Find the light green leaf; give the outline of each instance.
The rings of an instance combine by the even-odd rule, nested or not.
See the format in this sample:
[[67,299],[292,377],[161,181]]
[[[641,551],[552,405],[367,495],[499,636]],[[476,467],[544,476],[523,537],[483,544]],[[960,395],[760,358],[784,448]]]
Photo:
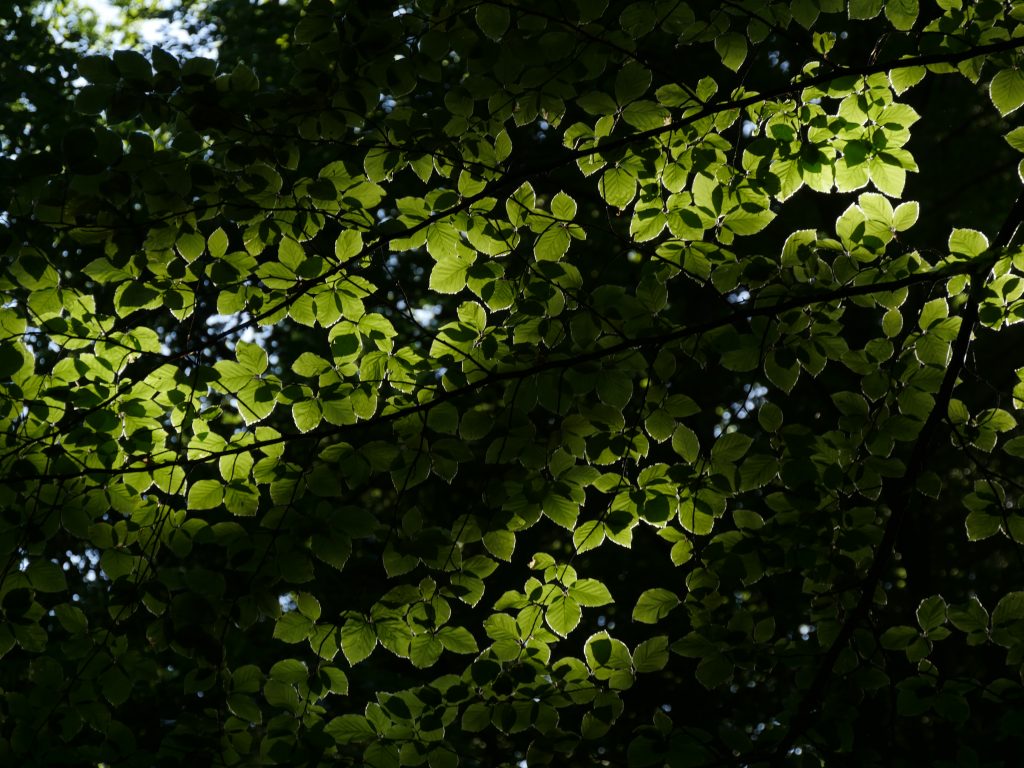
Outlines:
[[472,634],[464,627],[445,626],[440,629],[437,634],[438,639],[445,649],[451,652],[461,654],[468,654],[477,653],[479,649],[476,641]]
[[605,538],[605,523],[601,520],[590,520],[579,525],[573,535],[573,542],[576,549],[577,553],[582,553],[599,547]]
[[871,157],[868,163],[871,180],[880,191],[892,197],[899,198],[902,194],[906,180],[906,171],[898,165],[887,161],[883,156]]
[[599,190],[602,196],[608,204],[620,209],[624,208],[632,202],[637,193],[637,181],[634,175],[622,168],[612,167],[605,171],[599,182]]
[[899,232],[905,231],[912,227],[918,220],[920,207],[918,202],[914,201],[908,201],[901,204],[895,208],[892,219],[892,228]]
[[1024,105],[1024,75],[1017,68],[1000,70],[991,81],[989,91],[992,102],[1003,116],[1007,115]]
[[600,581],[590,578],[585,578],[576,580],[569,588],[569,595],[582,606],[595,607],[606,605],[614,602],[608,588]]
[[345,230],[340,234],[335,243],[335,257],[341,263],[348,261],[359,254],[363,247],[362,236],[360,232],[355,230]]
[[563,192],[559,191],[553,198],[551,204],[551,212],[557,218],[564,221],[570,221],[575,217],[577,209],[577,205],[573,198]]
[[471,260],[452,256],[442,258],[435,264],[430,273],[429,287],[436,292],[447,294],[455,294],[466,288],[468,268],[473,265]]
[[888,338],[894,338],[899,334],[903,326],[903,316],[899,309],[890,309],[884,314],[882,322],[882,327],[883,331]]
[[925,67],[916,66],[914,67],[900,66],[889,71],[889,79],[895,92],[900,95],[923,80],[927,72]]
[[582,613],[579,603],[570,596],[560,595],[545,609],[545,619],[549,627],[557,634],[563,637],[567,636],[579,623]]
[[303,433],[308,432],[317,427],[322,419],[323,414],[321,405],[319,399],[314,398],[306,400],[301,400],[293,404],[292,409],[292,416],[297,429]]
[[534,250],[535,258],[539,261],[558,261],[565,255],[571,242],[571,236],[566,228],[557,224],[552,224],[537,239]]
[[307,640],[313,629],[314,623],[308,618],[297,612],[292,611],[282,615],[275,624],[273,636],[287,643],[294,644]]
[[949,238],[948,245],[950,253],[970,257],[975,257],[987,250],[989,243],[987,237],[977,230],[960,228],[953,230]]
[[212,509],[220,505],[223,499],[224,489],[222,482],[207,479],[195,482],[189,490],[188,499],[188,508],[192,510],[199,510]]
[[260,345],[243,341],[236,342],[235,354],[239,364],[254,375],[261,375],[267,368],[269,363],[267,352]]
[[227,251],[229,243],[229,239],[223,228],[219,227],[208,236],[206,246],[208,251],[213,258],[220,258],[224,256]]

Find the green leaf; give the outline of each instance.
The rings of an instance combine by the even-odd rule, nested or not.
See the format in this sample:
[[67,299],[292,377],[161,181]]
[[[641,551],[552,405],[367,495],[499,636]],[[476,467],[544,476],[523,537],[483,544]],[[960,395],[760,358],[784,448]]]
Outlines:
[[332,719],[324,728],[324,732],[338,744],[342,745],[354,742],[366,741],[375,737],[376,733],[366,717],[353,714],[346,714]]
[[515,535],[512,531],[504,530],[496,530],[484,534],[483,538],[483,542],[488,551],[493,555],[501,560],[510,561],[514,552],[515,546]]
[[968,515],[966,521],[968,541],[975,542],[979,542],[994,536],[999,533],[999,527],[1002,523],[1002,518],[995,515],[991,515],[983,510],[976,510]]
[[724,656],[716,655],[704,658],[699,662],[695,672],[695,676],[702,686],[709,690],[725,684],[733,677],[734,665]]
[[948,607],[948,616],[951,623],[958,629],[964,632],[986,632],[989,627],[989,615],[976,596],[972,596],[964,605],[952,605]]
[[119,78],[119,71],[110,57],[101,55],[88,55],[78,59],[77,64],[78,74],[90,82],[96,84],[115,84]]
[[549,627],[557,634],[563,637],[567,636],[579,623],[582,613],[579,603],[570,596],[560,595],[545,609],[545,620]]
[[884,4],[883,0],[849,0],[849,19],[871,19],[876,17],[881,11]]
[[1001,598],[992,612],[991,619],[992,640],[1001,646],[1009,648],[1020,644],[1024,639],[1024,592],[1013,591],[1007,593]]
[[783,422],[783,411],[776,405],[769,402],[764,402],[758,410],[757,416],[759,424],[768,432],[776,432],[781,426]]
[[946,604],[944,600],[941,596],[935,595],[924,600],[920,603],[916,612],[918,623],[922,631],[926,633],[935,628],[940,626],[946,622]]
[[752,438],[739,433],[730,433],[720,436],[712,447],[711,456],[712,461],[727,462],[735,462],[743,457],[753,442]]
[[885,15],[896,30],[900,31],[909,31],[914,25],[917,19],[919,8],[918,0],[885,0],[884,5]]
[[464,711],[461,720],[461,729],[472,734],[483,730],[491,725],[492,713],[491,706],[482,702],[474,702],[467,707]]
[[287,643],[294,644],[307,640],[313,629],[313,621],[297,612],[290,612],[282,615],[275,624],[273,633],[274,637]]
[[662,670],[666,665],[669,659],[668,644],[668,636],[660,635],[644,641],[639,644],[633,653],[633,661],[636,671],[640,673],[656,672]]
[[772,351],[766,358],[764,366],[765,373],[769,380],[785,392],[789,393],[795,385],[799,376],[800,368],[798,364],[794,363],[786,367],[780,363],[778,353]]
[[350,665],[354,665],[370,656],[377,643],[377,637],[372,626],[362,618],[349,618],[342,627],[341,633],[342,641],[342,649],[345,656]]
[[550,493],[544,499],[542,506],[543,513],[554,522],[570,530],[574,530],[579,511],[579,507],[577,503],[570,499],[555,493]]
[[688,427],[684,425],[679,425],[675,430],[673,434],[671,443],[674,451],[689,463],[695,463],[699,457],[700,448],[698,439],[695,433]]
[[631,60],[620,68],[616,76],[615,87],[615,98],[619,105],[624,105],[642,96],[649,89],[652,79],[652,74],[648,69]]
[[477,24],[487,37],[495,41],[501,40],[510,25],[510,13],[506,7],[489,3],[483,3],[477,7],[475,16]]
[[145,85],[151,84],[153,75],[150,63],[141,53],[131,50],[118,50],[113,53],[113,61],[123,79]]
[[31,587],[39,592],[48,593],[61,592],[68,588],[65,575],[60,566],[53,562],[46,560],[34,560],[26,569],[25,574]]
[[236,716],[250,723],[258,724],[262,724],[262,712],[251,696],[239,693],[235,693],[228,696],[226,701],[229,711]]
[[715,37],[715,48],[722,60],[723,65],[737,73],[747,57],[747,38],[743,35],[732,31]]
[[7,341],[0,341],[0,380],[11,379],[20,371],[30,365],[31,358],[26,354],[22,345],[18,344],[13,344]]
[[1024,152],[1024,127],[1018,127],[1005,134],[1004,139],[1009,143],[1012,148],[1020,152]]
[[791,4],[791,11],[794,19],[802,26],[806,29],[810,29],[819,17],[820,11],[819,3],[815,0],[794,0]]
[[304,683],[308,680],[309,671],[304,663],[295,659],[283,659],[272,665],[268,674],[269,678],[292,684]]
[[1024,105],[1024,75],[1017,68],[1000,70],[994,77],[990,83],[989,90],[990,97],[994,105],[1004,117]]
[[115,707],[123,705],[128,699],[131,693],[132,687],[131,679],[117,666],[111,666],[100,675],[100,686],[104,697]]
[[241,516],[251,516],[257,513],[259,505],[259,494],[251,487],[247,485],[242,481],[233,481],[224,486],[224,495],[223,502],[230,514]]
[[414,666],[421,669],[433,666],[442,654],[444,647],[440,639],[429,634],[422,634],[411,637],[408,656]]
[[666,616],[681,603],[675,593],[662,588],[654,588],[643,591],[631,615],[634,621],[650,624],[656,623]]
[[882,647],[888,650],[901,650],[905,649],[918,639],[919,635],[918,630],[912,627],[906,626],[898,626],[887,629],[881,636],[880,641]]

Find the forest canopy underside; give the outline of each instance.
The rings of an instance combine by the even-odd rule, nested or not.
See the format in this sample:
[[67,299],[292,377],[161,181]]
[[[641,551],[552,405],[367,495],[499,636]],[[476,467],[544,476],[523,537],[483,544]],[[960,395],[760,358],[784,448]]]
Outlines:
[[[937,0],[560,0],[117,2],[126,26],[103,32],[78,3],[37,1],[0,17],[0,668],[0,764],[32,766],[562,766],[568,767],[999,766],[1024,753],[1024,430],[1016,419],[1024,405],[1024,124],[1024,2]],[[138,25],[160,17],[185,33],[153,46]]]

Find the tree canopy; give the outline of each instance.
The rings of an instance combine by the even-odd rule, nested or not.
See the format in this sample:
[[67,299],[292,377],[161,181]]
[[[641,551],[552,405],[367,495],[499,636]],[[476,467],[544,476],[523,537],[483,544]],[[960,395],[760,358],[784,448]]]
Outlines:
[[1023,168],[1024,2],[985,0],[560,0],[410,0],[406,2],[183,0],[173,5],[120,3],[136,17],[173,17],[205,47],[149,44],[130,31],[113,50],[73,3],[24,3],[0,19],[0,180],[0,762],[12,765],[420,766],[987,766],[1024,750],[1023,368],[1018,321],[1024,318]]

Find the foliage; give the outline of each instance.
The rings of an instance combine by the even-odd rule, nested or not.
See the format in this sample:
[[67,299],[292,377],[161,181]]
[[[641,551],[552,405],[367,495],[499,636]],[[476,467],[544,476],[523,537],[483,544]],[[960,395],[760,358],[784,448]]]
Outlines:
[[80,55],[53,33],[53,18],[21,9],[0,23],[13,54],[0,63],[2,83],[32,75],[3,111],[0,346],[0,655],[0,756],[5,764],[214,765],[672,765],[997,765],[1020,751],[1024,646],[1018,409],[1024,400],[1017,321],[1024,317],[1024,254],[1013,238],[1024,214],[1019,188],[1024,3],[897,0],[468,2],[253,4],[221,0],[181,7],[221,36],[219,61],[156,47]]

